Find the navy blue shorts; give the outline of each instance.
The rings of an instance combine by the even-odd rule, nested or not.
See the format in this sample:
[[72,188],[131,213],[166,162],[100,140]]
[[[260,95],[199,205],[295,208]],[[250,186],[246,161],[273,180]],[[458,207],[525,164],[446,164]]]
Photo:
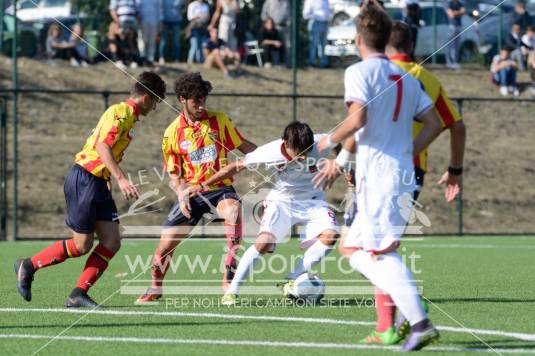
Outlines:
[[65,221],[68,227],[78,233],[89,234],[95,231],[96,221],[100,220],[105,221],[114,221],[119,222],[118,217],[117,208],[107,185],[107,181],[93,175],[80,166],[75,163],[70,169],[65,179],[64,187],[64,191],[67,208],[67,215]]
[[211,212],[216,214],[215,209],[220,201],[226,199],[241,200],[232,186],[228,187],[224,187],[217,190],[204,193],[191,199],[191,218],[186,218],[181,212],[178,200],[173,206],[163,225],[167,227],[171,227],[183,225],[195,226],[201,219],[204,214]]

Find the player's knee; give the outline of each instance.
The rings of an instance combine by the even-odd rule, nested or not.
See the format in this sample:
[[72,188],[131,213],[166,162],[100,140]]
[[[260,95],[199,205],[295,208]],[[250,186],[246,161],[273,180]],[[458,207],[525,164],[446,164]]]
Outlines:
[[75,239],[75,245],[80,255],[84,255],[91,251],[93,246],[93,239],[83,239],[85,240],[77,241]]
[[115,253],[118,252],[121,246],[121,241],[119,240],[113,240],[115,241],[111,241],[105,244],[105,247],[109,250]]

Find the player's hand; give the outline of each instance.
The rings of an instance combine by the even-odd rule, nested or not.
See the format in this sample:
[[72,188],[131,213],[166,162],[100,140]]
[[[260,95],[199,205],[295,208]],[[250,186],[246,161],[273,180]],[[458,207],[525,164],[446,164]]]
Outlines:
[[329,189],[337,178],[342,174],[342,168],[337,164],[335,160],[329,160],[325,159],[318,162],[318,171],[312,180],[315,188],[320,188],[323,190]]
[[323,135],[320,140],[317,144],[317,148],[320,153],[328,149],[329,148],[328,141],[328,135]]
[[182,213],[187,219],[191,219],[191,206],[189,192],[189,190],[190,189],[186,188],[181,190],[178,193],[179,206]]
[[194,184],[196,185],[192,185],[188,186],[187,191],[187,193],[190,198],[198,195],[203,189],[201,185],[202,184]]
[[454,200],[461,190],[462,182],[462,175],[453,175],[446,171],[438,182],[439,185],[445,185],[445,198],[448,203],[452,202]]
[[118,185],[125,199],[128,200],[131,198],[135,200],[139,198],[140,194],[136,186],[129,180],[123,177],[123,178],[118,179]]

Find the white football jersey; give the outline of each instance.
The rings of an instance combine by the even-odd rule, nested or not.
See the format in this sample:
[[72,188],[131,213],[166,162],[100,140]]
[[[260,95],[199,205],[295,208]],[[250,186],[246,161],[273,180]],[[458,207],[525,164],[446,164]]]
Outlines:
[[323,192],[319,189],[313,187],[312,179],[318,170],[317,165],[318,161],[325,158],[329,153],[329,149],[320,154],[317,149],[317,143],[324,134],[314,135],[314,144],[311,150],[308,151],[306,160],[302,161],[295,160],[291,162],[291,158],[286,155],[283,151],[283,140],[279,139],[259,147],[254,151],[245,155],[244,162],[248,169],[253,169],[261,165],[275,172],[276,180],[272,190],[291,199],[323,199]]
[[413,120],[432,107],[432,101],[423,90],[418,81],[406,73],[399,67],[382,55],[377,55],[355,64],[346,69],[344,81],[346,106],[355,101],[365,105],[367,121],[366,125],[355,133],[357,143],[356,168],[356,176],[357,192],[361,185],[374,189],[393,193],[411,191],[415,189],[413,161]]

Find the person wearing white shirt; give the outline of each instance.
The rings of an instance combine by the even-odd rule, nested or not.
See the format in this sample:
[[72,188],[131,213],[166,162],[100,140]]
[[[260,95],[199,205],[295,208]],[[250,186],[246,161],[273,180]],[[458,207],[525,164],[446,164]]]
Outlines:
[[303,15],[304,19],[308,20],[308,28],[310,41],[309,46],[308,64],[312,66],[317,66],[317,58],[318,56],[320,61],[319,65],[323,68],[328,66],[328,60],[325,51],[326,42],[327,40],[328,24],[330,16],[329,0],[306,0],[303,9]]
[[332,251],[337,239],[339,231],[334,212],[330,209],[322,191],[313,186],[312,179],[317,171],[317,164],[331,152],[326,150],[322,155],[315,147],[323,135],[314,135],[307,123],[293,122],[284,129],[283,137],[260,147],[246,155],[244,159],[233,162],[210,178],[204,184],[212,184],[229,177],[247,168],[254,169],[261,165],[274,172],[276,182],[264,201],[264,211],[255,243],[249,247],[241,257],[233,280],[222,299],[222,305],[235,305],[240,286],[264,254],[273,252],[278,244],[287,242],[292,225],[297,224],[302,225],[301,242],[300,247],[306,250],[301,258],[287,276],[288,280],[283,289],[286,296],[296,295],[292,283],[300,275],[308,271]]
[[195,61],[201,63],[205,62],[202,49],[202,45],[207,36],[207,29],[210,13],[209,6],[202,0],[194,0],[188,5],[187,12],[187,16],[189,23],[187,30],[190,34],[190,48],[188,54],[188,63],[192,63]]
[[[421,305],[420,297],[411,272],[404,263],[397,249],[412,212],[412,193],[415,186],[413,156],[432,142],[440,134],[441,126],[430,99],[422,89],[419,82],[389,60],[384,54],[392,28],[392,21],[382,9],[370,2],[357,17],[356,45],[363,61],[349,67],[344,74],[345,102],[349,115],[331,134],[322,138],[318,145],[318,151],[325,150],[353,136],[357,144],[355,180],[356,186],[357,213],[348,233],[340,243],[340,253],[349,259],[351,267],[362,274],[383,293],[390,296],[401,313],[410,322],[411,332],[403,347],[403,351],[419,350],[440,337]],[[360,342],[367,344],[376,343],[393,344],[400,342],[394,327],[384,331],[375,330]],[[348,161],[349,155],[347,141],[335,162],[326,161],[320,165],[321,172],[318,177],[327,176],[330,169],[334,167],[335,177],[339,175],[340,170]],[[413,119],[423,122],[423,128],[414,141],[412,135]],[[389,311],[376,306],[379,317],[385,317]]]

